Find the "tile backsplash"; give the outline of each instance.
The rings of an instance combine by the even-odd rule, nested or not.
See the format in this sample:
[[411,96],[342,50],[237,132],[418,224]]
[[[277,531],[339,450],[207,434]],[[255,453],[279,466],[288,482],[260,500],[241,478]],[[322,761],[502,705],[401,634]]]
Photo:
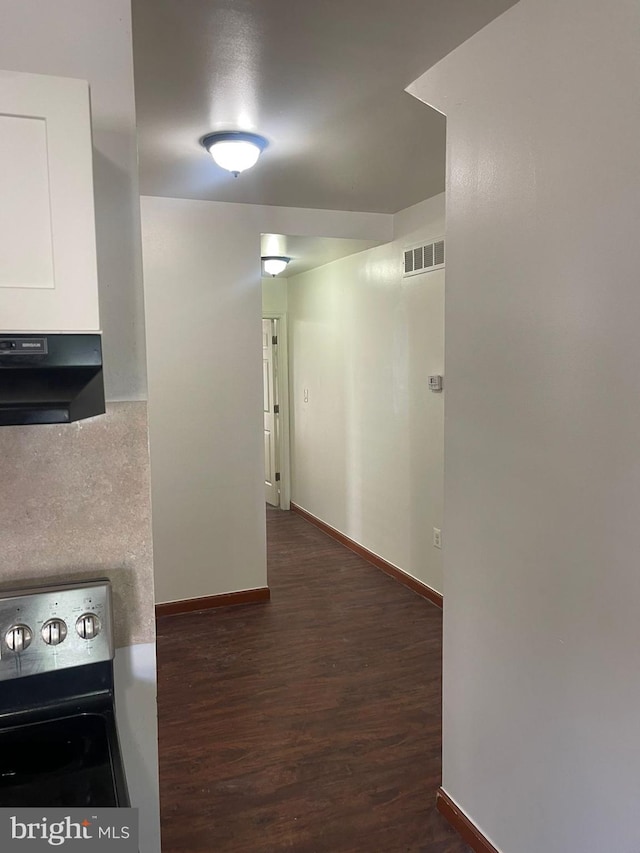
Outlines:
[[153,641],[155,635],[147,408],[146,402],[107,403],[107,414],[68,425],[0,427],[0,589],[107,576],[113,584],[116,643],[118,647]]

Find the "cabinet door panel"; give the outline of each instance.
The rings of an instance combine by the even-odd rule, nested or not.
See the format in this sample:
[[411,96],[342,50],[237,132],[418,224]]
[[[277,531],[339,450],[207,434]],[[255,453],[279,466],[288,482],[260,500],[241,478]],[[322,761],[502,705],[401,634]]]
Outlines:
[[0,287],[54,287],[53,251],[52,244],[46,126],[44,120],[14,116],[0,115],[0,164],[13,164],[24,158],[30,165],[29,171],[5,167],[0,196],[0,231],[2,241],[0,247]]
[[79,80],[0,71],[0,168],[2,172],[2,191],[0,195],[0,331],[94,331],[99,329],[90,115],[88,84]]

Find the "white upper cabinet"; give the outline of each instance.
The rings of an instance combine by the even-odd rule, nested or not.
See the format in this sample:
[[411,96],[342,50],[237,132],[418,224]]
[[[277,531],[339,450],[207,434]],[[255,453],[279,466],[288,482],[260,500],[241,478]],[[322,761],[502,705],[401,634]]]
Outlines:
[[99,321],[89,88],[82,80],[0,71],[0,332],[65,331],[99,331]]

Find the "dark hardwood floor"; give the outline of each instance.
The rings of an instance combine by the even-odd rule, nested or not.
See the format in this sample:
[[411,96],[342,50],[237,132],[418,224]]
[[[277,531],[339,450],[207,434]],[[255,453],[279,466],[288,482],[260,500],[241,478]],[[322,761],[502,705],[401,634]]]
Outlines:
[[435,795],[440,783],[441,612],[296,515],[272,510],[268,514],[270,603],[217,609],[203,613],[164,617],[158,621],[160,761],[163,853],[471,853],[435,809]]

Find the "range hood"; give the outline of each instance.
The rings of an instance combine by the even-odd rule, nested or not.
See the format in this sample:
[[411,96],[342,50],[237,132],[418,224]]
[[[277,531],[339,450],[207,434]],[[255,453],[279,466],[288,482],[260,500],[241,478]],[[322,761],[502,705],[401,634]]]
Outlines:
[[105,403],[102,364],[101,335],[97,334],[9,334],[1,333],[0,338],[0,426],[9,425],[67,423],[105,413]]

